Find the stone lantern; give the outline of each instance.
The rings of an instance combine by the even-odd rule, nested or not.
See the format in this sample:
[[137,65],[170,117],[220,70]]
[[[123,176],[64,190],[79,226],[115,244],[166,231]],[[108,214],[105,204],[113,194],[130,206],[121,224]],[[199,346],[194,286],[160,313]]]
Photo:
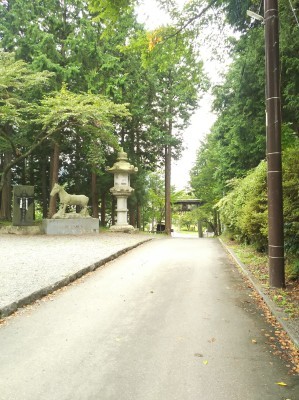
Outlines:
[[111,226],[110,230],[121,232],[126,232],[134,230],[134,227],[128,224],[127,219],[127,215],[128,211],[127,206],[127,199],[131,194],[135,190],[130,187],[130,175],[137,172],[138,168],[131,165],[128,161],[127,153],[122,150],[118,154],[117,162],[110,168],[107,168],[107,171],[114,174],[114,187],[109,190],[117,199],[117,221],[115,225]]

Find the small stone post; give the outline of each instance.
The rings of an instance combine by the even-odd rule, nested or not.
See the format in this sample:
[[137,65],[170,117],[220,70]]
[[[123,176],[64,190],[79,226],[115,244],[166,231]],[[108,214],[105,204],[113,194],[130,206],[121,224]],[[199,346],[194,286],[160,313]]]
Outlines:
[[117,207],[116,211],[117,215],[117,221],[115,225],[111,226],[110,230],[121,232],[129,232],[134,230],[134,227],[128,224],[127,217],[128,212],[127,205],[127,199],[131,194],[135,190],[130,187],[130,175],[137,172],[138,168],[133,166],[128,162],[127,153],[122,150],[118,154],[117,162],[110,168],[108,166],[107,171],[114,174],[114,187],[110,189],[110,192],[116,197],[117,201]]

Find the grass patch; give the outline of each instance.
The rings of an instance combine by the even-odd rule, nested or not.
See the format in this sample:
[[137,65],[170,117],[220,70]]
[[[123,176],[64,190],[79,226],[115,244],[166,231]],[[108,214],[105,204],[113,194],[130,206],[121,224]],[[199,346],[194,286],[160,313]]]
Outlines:
[[238,257],[242,263],[246,265],[251,274],[255,277],[265,285],[266,285],[269,279],[268,264],[268,259],[266,254],[257,252],[252,245],[241,244],[235,241],[230,240],[225,237],[221,237],[221,238],[227,247],[231,248]]
[[269,281],[268,258],[267,254],[263,253],[257,252],[254,246],[242,244],[224,235],[220,237],[227,247],[233,250],[243,264],[245,264],[249,272],[258,280],[275,303],[284,310],[285,313],[291,318],[295,319],[299,318],[299,280],[293,280],[288,273],[288,265],[286,265],[286,289],[277,289],[269,288]]
[[180,234],[181,235],[195,236],[198,237],[198,232],[196,231],[191,231],[182,230],[178,231],[174,231]]
[[12,222],[10,221],[4,220],[0,220],[0,227],[4,227],[11,226],[12,224]]

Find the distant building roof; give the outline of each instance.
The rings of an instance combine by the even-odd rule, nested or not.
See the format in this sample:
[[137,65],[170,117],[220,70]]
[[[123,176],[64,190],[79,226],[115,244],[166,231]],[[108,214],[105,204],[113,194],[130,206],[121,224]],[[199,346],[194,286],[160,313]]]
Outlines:
[[198,199],[180,199],[182,200],[177,200],[172,203],[175,204],[180,204],[197,205],[202,205],[203,203],[204,202]]
[[198,199],[180,199],[182,200],[177,200],[172,203],[174,204],[183,206],[182,207],[182,211],[191,211],[191,206],[197,206],[197,207],[203,204],[203,201],[202,201]]

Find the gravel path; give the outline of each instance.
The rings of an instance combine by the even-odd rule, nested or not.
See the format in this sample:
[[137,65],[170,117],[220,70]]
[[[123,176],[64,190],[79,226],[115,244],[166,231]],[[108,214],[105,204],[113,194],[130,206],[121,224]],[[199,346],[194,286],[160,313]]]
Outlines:
[[17,308],[30,303],[46,294],[50,293],[56,289],[65,285],[81,276],[85,273],[95,269],[99,266],[129,249],[138,245],[153,237],[141,234],[125,234],[108,232],[97,235],[67,236],[36,235],[32,236],[27,236],[0,234],[0,318],[13,313]]

